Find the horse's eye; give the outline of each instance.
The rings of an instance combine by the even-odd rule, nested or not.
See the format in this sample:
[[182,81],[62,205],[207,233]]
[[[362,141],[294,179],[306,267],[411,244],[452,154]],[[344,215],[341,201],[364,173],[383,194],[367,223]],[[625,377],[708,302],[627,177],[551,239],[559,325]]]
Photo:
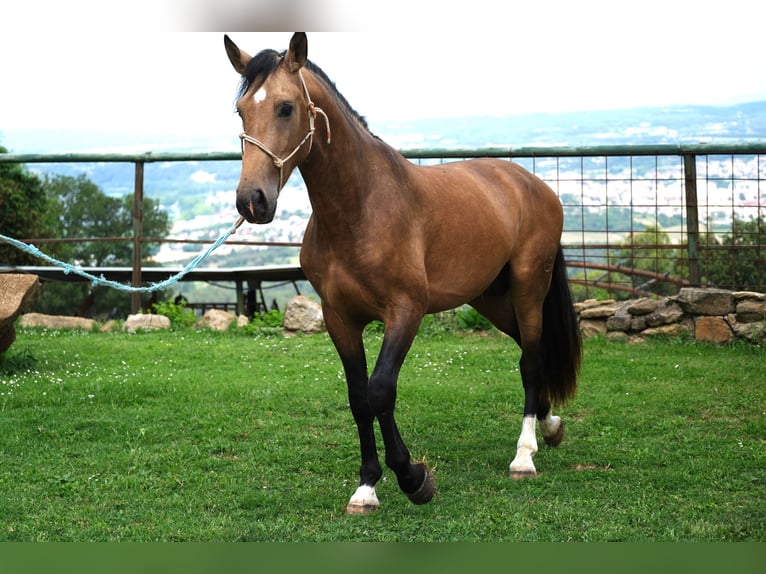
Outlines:
[[292,114],[294,107],[292,103],[285,102],[280,105],[278,112],[278,117],[283,118],[289,118]]

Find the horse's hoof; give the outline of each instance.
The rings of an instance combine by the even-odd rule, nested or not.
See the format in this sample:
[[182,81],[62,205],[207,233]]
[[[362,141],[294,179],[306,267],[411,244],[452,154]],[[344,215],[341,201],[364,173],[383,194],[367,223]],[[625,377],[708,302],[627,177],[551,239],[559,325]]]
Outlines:
[[535,468],[529,469],[510,470],[510,478],[514,480],[522,480],[532,478],[536,478],[537,474]]
[[426,467],[424,480],[418,490],[412,493],[405,493],[410,501],[417,505],[427,504],[433,497],[436,492],[436,487],[435,480],[431,472]]
[[557,446],[562,442],[564,435],[564,423],[560,421],[559,427],[555,434],[548,436],[543,436],[544,441],[546,445],[553,447]]
[[366,515],[374,513],[379,508],[379,501],[373,486],[365,485],[360,485],[357,489],[346,507],[347,514]]
[[380,506],[376,504],[349,503],[346,508],[347,514],[360,515],[368,515],[374,513]]

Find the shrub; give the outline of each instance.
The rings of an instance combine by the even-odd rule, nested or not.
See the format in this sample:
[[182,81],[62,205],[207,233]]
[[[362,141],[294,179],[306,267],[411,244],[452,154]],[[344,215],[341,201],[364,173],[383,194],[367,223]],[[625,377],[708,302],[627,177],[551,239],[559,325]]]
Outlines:
[[166,316],[170,320],[172,328],[181,328],[192,327],[196,321],[196,316],[193,310],[186,308],[186,302],[182,300],[179,304],[171,301],[160,302],[152,304],[152,309],[156,314]]
[[455,319],[459,329],[467,331],[488,331],[494,328],[491,322],[473,308],[468,306],[464,306],[457,310],[455,314]]

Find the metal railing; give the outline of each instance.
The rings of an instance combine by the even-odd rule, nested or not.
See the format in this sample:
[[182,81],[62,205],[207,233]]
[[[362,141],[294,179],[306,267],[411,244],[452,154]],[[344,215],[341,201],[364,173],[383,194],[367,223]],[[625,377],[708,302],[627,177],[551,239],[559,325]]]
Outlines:
[[[742,268],[753,269],[745,287],[766,292],[766,229],[762,223],[766,212],[766,142],[762,143],[544,148],[427,149],[401,151],[410,160],[423,165],[482,157],[502,158],[521,164],[547,182],[559,196],[565,211],[564,245],[567,253],[571,282],[583,291],[578,298],[601,294],[601,289],[614,293],[662,294],[660,282],[674,289],[681,285],[701,285],[711,282],[711,277],[731,276],[730,286],[738,288]],[[85,154],[0,154],[0,163],[130,163],[134,165],[134,209],[133,244],[132,285],[142,284],[141,243],[201,241],[143,236],[144,166],[149,163],[174,162],[241,161],[240,152],[205,153]],[[234,241],[244,245],[296,245],[300,243]],[[140,299],[134,296],[133,309],[140,307]]]

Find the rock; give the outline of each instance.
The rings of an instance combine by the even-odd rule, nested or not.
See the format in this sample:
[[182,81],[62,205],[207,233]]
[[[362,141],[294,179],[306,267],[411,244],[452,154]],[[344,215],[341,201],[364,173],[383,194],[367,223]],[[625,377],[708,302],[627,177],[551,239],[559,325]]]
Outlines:
[[235,315],[227,311],[216,309],[209,309],[204,315],[196,324],[195,326],[199,328],[208,328],[217,331],[225,331],[229,329],[232,323],[237,319]]
[[658,327],[645,329],[639,334],[643,337],[664,336],[673,338],[686,335],[689,331],[687,326],[681,323],[676,323]]
[[0,354],[8,349],[16,339],[15,322],[20,313],[26,309],[40,289],[40,284],[36,275],[26,274],[0,274]]
[[752,342],[757,343],[766,339],[766,321],[759,321],[761,322],[738,323],[732,324],[732,329],[737,337],[746,339]]
[[95,325],[95,320],[79,317],[49,315],[37,313],[29,313],[22,316],[20,322],[20,326],[25,327],[39,327],[54,330],[59,330],[78,329],[92,331]]
[[702,288],[682,288],[676,298],[679,304],[685,312],[695,315],[703,315],[724,316],[734,310],[732,292],[727,290]]
[[631,315],[636,316],[640,316],[649,314],[655,311],[660,305],[660,301],[647,298],[642,298],[630,303],[627,308],[627,312]]
[[573,305],[576,312],[579,314],[586,310],[597,307],[614,304],[615,300],[612,299],[606,300],[589,299],[582,302],[578,302]]
[[641,332],[648,328],[646,316],[632,316],[630,330],[636,332]]
[[580,316],[581,319],[604,319],[613,316],[617,311],[619,307],[615,302],[612,302],[601,305],[587,308],[581,311]]
[[293,331],[300,331],[306,333],[314,333],[324,331],[323,313],[320,305],[305,296],[299,295],[287,303],[283,323],[284,330]]
[[121,326],[120,322],[115,320],[109,320],[100,327],[99,332],[103,333],[107,333],[116,332],[120,330]]
[[650,327],[657,327],[674,323],[679,321],[684,314],[683,310],[678,304],[668,301],[663,304],[663,303],[658,304],[654,311],[649,314],[644,316],[646,320],[646,324]]
[[748,298],[739,301],[736,305],[736,319],[738,323],[748,323],[762,321],[764,320],[766,313],[766,301],[760,301]]
[[579,324],[580,330],[583,337],[587,338],[595,336],[604,335],[607,333],[606,321],[602,320],[586,319],[582,319]]
[[748,299],[751,299],[755,301],[766,301],[766,294],[762,293],[743,291],[738,292],[733,292],[732,296],[735,302],[737,302]]
[[699,341],[703,341],[722,344],[731,341],[733,334],[732,330],[728,323],[721,317],[709,316],[697,317],[694,322],[695,338]]
[[632,322],[632,318],[626,314],[616,314],[606,320],[606,327],[608,331],[613,332],[627,332],[630,330]]
[[249,318],[245,315],[239,315],[237,318],[237,328],[242,328],[246,327],[249,323]]
[[148,314],[136,314],[134,315],[129,315],[123,326],[123,330],[129,333],[135,333],[140,330],[157,330],[170,329],[171,327],[170,319],[164,315]]
[[617,330],[615,331],[609,331],[606,336],[607,340],[622,341],[628,341],[629,337],[627,333],[622,331]]

